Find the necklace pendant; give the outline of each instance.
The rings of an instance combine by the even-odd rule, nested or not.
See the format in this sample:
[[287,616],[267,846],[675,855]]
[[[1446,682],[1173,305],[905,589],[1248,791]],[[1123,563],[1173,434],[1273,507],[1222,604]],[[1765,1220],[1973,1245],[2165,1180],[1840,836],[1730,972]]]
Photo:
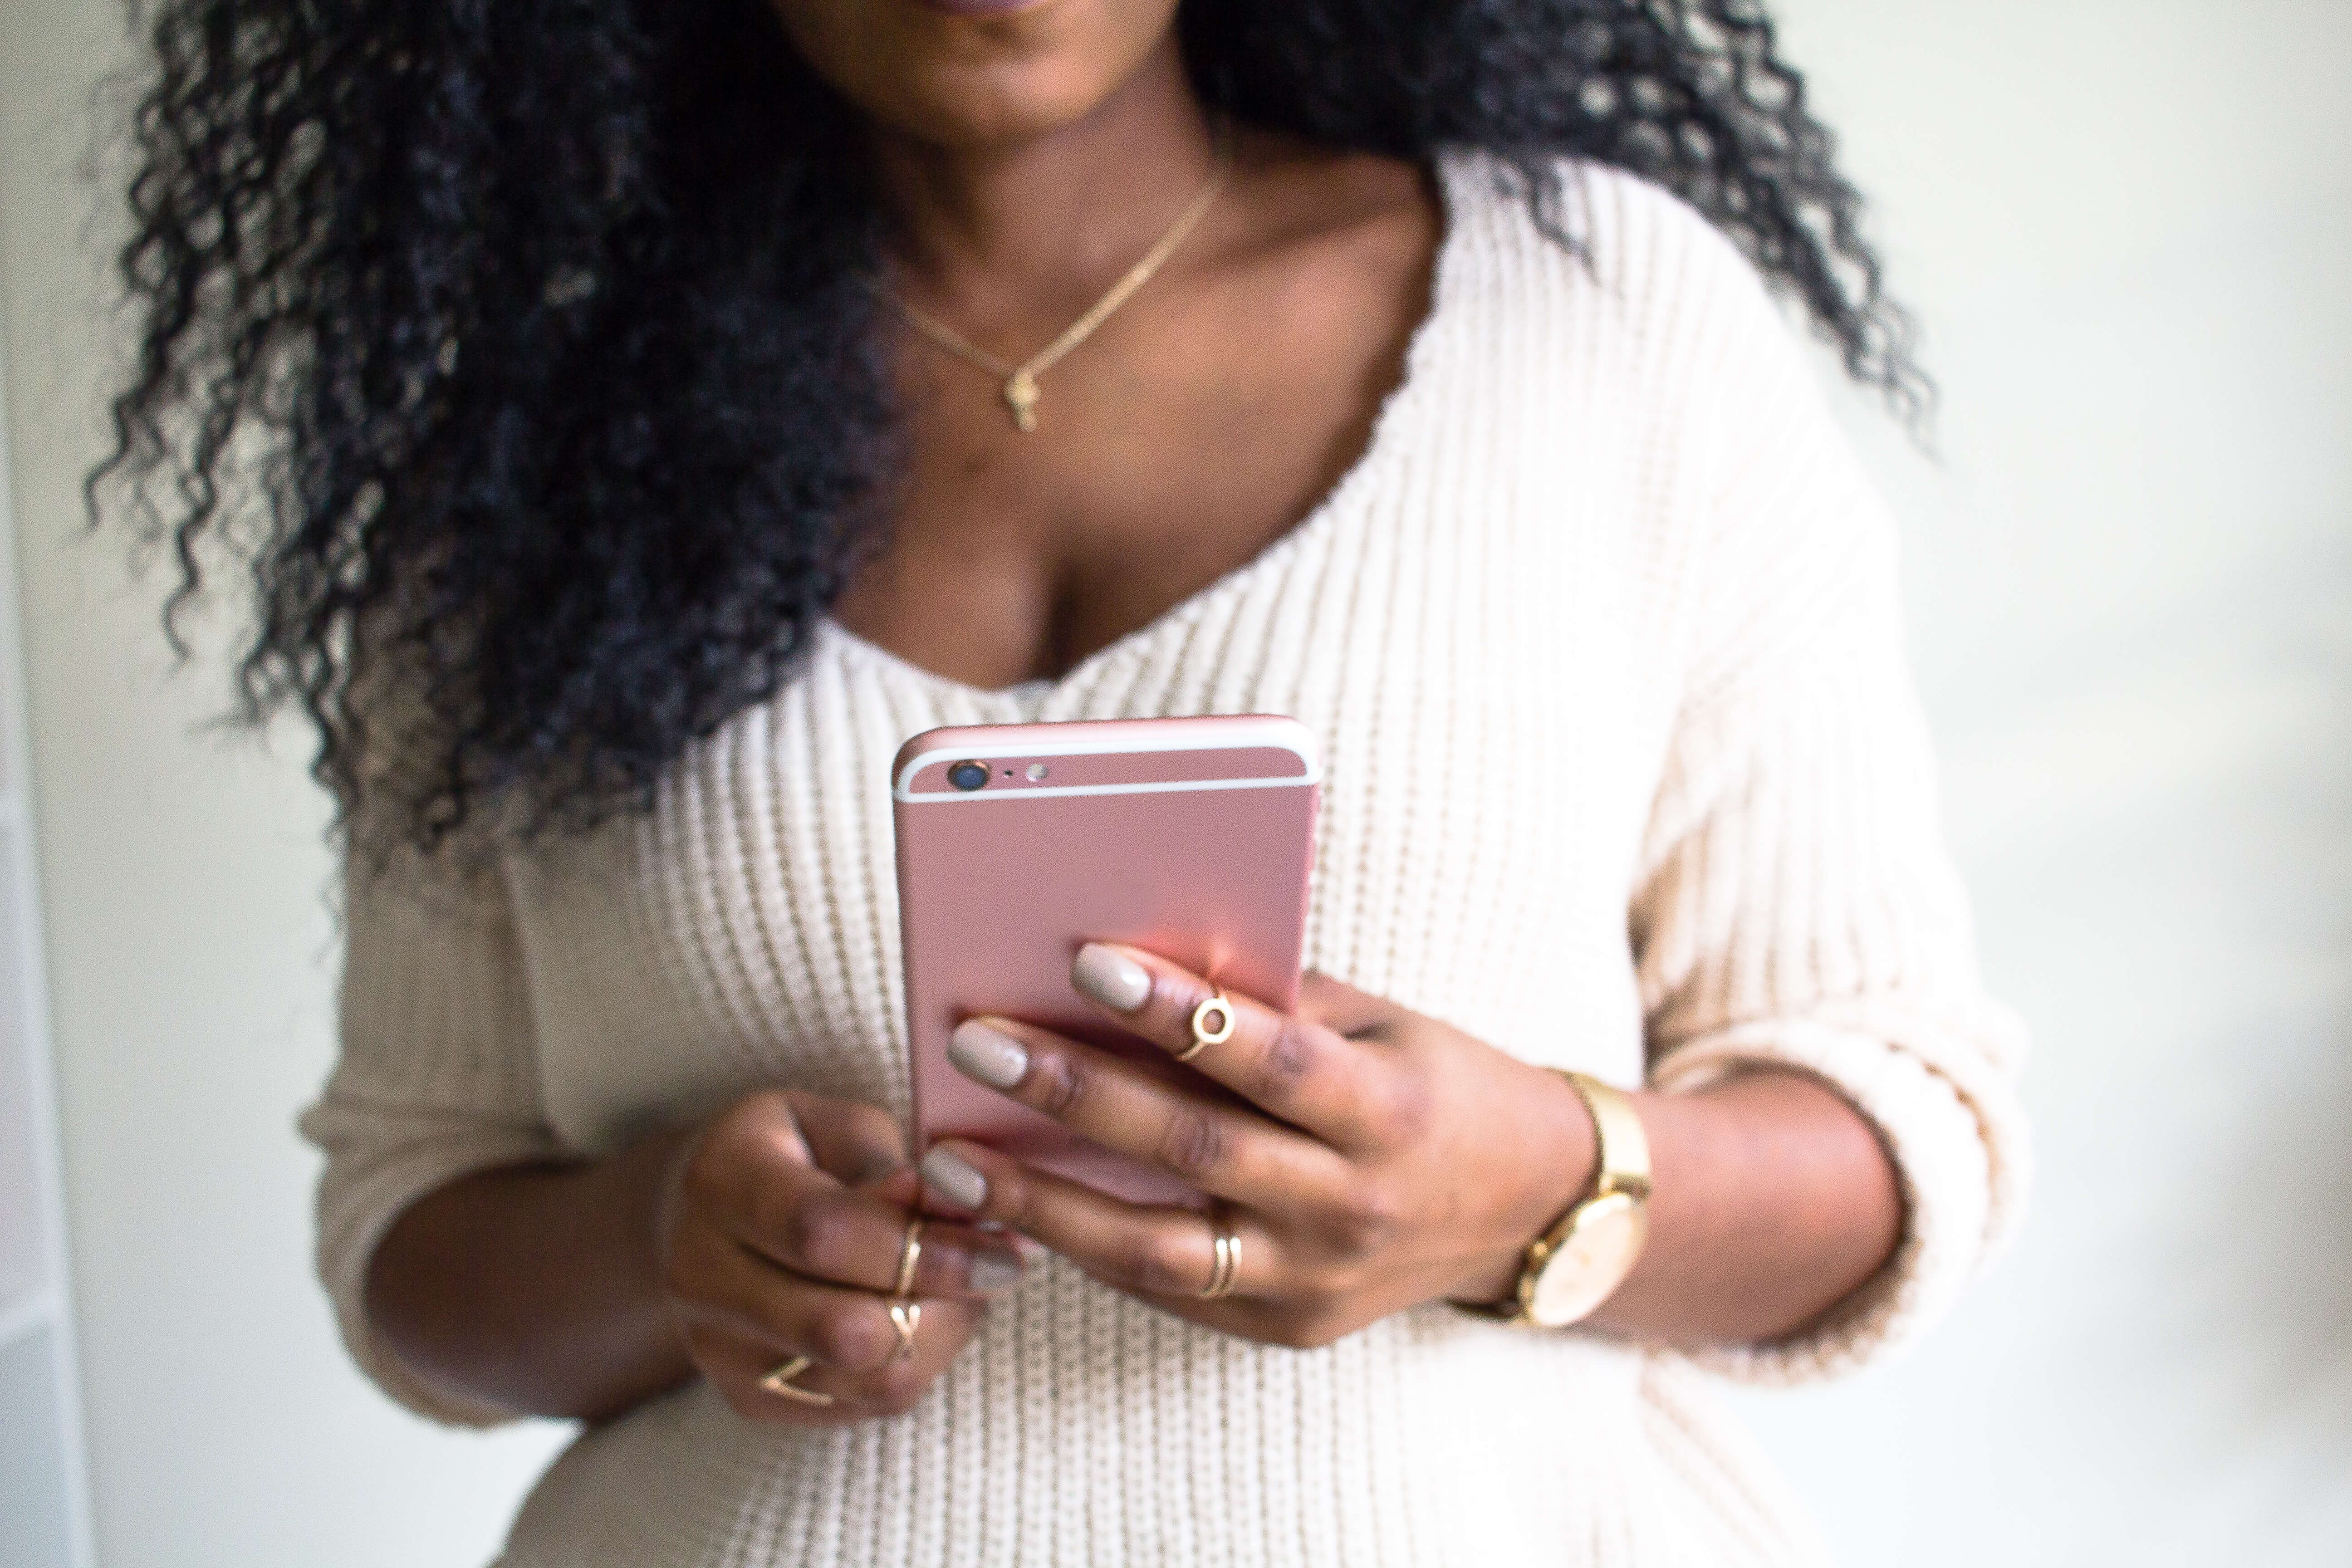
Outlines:
[[1024,434],[1034,433],[1036,427],[1035,407],[1042,396],[1037,383],[1029,370],[1023,368],[1015,371],[1003,385],[1002,395],[1011,412],[1017,429]]

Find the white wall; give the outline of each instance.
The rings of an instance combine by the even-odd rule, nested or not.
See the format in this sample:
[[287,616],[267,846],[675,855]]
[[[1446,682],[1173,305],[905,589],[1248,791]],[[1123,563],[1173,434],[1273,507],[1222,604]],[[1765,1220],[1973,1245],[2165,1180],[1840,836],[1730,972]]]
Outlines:
[[[1782,0],[1786,38],[1843,137],[1948,392],[1941,468],[1858,409],[1855,431],[1907,518],[1915,655],[1946,751],[1951,822],[1979,897],[1990,973],[2040,1031],[2027,1096],[2040,1118],[2042,1170],[2033,1221],[2001,1271],[1915,1360],[1831,1390],[1744,1400],[1853,1563],[2343,1563],[2352,1548],[2352,290],[2351,5],[2315,0]],[[85,195],[69,181],[91,80],[119,26],[105,0],[0,0],[0,263],[51,963],[102,1562],[110,1565],[437,1564],[479,1560],[550,1435],[450,1437],[395,1415],[343,1365],[307,1274],[309,1159],[288,1123],[325,1066],[331,952],[315,801],[291,743],[272,756],[194,732],[220,690],[213,669],[171,679],[152,628],[152,590],[127,587],[113,543],[74,539],[103,367]]]
[[2021,1246],[1938,1342],[1905,1367],[1756,1411],[1853,1563],[2352,1563],[2352,6],[2319,0],[1786,0],[1788,46],[1817,68],[1822,100],[1881,210],[1900,279],[1925,309],[1949,401],[1941,471],[1864,428],[1906,515],[1914,650],[1946,758],[1948,815],[1977,896],[1989,972],[2040,1036],[2025,1088],[2039,1127],[2040,1187]]
[[78,476],[98,448],[98,400],[112,360],[94,306],[102,262],[89,236],[91,202],[70,171],[88,148],[91,84],[121,33],[112,0],[0,0],[0,263],[38,816],[98,1543],[101,1568],[415,1568],[485,1561],[555,1431],[478,1438],[445,1436],[395,1411],[351,1373],[310,1276],[309,1205],[315,1163],[290,1124],[328,1063],[333,952],[320,801],[304,778],[299,736],[282,737],[275,755],[199,729],[226,694],[217,661],[173,679],[155,626],[158,580],[128,584],[117,538],[81,538]]

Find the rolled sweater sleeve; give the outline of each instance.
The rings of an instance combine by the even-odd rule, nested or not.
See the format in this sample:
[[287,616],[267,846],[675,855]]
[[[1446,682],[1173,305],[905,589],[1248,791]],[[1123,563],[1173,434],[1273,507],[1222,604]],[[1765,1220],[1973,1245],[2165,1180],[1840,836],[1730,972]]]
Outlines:
[[1689,678],[1648,826],[1632,919],[1653,1087],[1681,1091],[1751,1066],[1797,1070],[1832,1087],[1874,1125],[1898,1172],[1906,1212],[1902,1237],[1888,1267],[1811,1329],[1788,1341],[1706,1352],[1700,1363],[1745,1381],[1793,1382],[1834,1375],[1891,1352],[1937,1321],[2015,1225],[2025,1184],[2028,1139],[2013,1085],[2024,1043],[2019,1023],[1979,988],[1968,901],[1942,841],[1930,741],[1904,658],[1891,523],[1831,417],[1815,381],[1752,279],[1735,284],[1724,393],[1740,407],[1743,434],[1709,499],[1714,528],[1700,551]]
[[414,1201],[470,1172],[556,1156],[560,1143],[543,1119],[531,1021],[518,943],[500,873],[487,862],[461,871],[452,857],[426,858],[404,851],[372,871],[353,862],[346,877],[347,954],[341,989],[341,1057],[320,1097],[300,1119],[301,1131],[327,1157],[317,1197],[317,1263],[350,1352],[367,1374],[398,1402],[439,1423],[480,1426],[515,1418],[517,1412],[451,1394],[425,1382],[401,1363],[367,1316],[365,1280],[372,1256],[391,1225]]

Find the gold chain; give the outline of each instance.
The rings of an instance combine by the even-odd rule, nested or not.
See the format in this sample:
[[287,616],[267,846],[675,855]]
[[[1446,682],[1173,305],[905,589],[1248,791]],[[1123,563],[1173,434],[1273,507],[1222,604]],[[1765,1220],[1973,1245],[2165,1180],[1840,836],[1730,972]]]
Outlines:
[[887,288],[877,286],[877,291],[913,330],[939,346],[1003,381],[1001,395],[1021,433],[1033,433],[1037,426],[1036,409],[1041,395],[1036,379],[1088,339],[1116,311],[1162,268],[1212,206],[1232,174],[1234,159],[1230,126],[1219,126],[1215,168],[1206,183],[1152,247],[1100,298],[1041,352],[1016,364],[990,353]]

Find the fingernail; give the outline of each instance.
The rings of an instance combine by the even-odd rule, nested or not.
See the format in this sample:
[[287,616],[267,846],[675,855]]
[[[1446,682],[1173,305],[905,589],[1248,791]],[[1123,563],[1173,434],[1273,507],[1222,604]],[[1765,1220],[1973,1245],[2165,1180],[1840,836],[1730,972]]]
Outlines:
[[1024,1271],[1022,1260],[1014,1254],[994,1251],[982,1251],[974,1255],[970,1268],[969,1279],[971,1289],[990,1295],[1007,1289],[1022,1280]]
[[989,1191],[986,1179],[976,1168],[945,1146],[930,1149],[919,1164],[920,1176],[928,1186],[949,1203],[970,1210],[983,1206]]
[[953,1030],[946,1052],[950,1062],[968,1077],[998,1089],[1009,1089],[1020,1083],[1028,1068],[1028,1052],[1016,1039],[975,1020],[968,1020]]
[[1072,966],[1072,984],[1083,994],[1118,1012],[1131,1013],[1141,1007],[1151,994],[1151,975],[1143,966],[1107,945],[1089,943],[1080,949]]

